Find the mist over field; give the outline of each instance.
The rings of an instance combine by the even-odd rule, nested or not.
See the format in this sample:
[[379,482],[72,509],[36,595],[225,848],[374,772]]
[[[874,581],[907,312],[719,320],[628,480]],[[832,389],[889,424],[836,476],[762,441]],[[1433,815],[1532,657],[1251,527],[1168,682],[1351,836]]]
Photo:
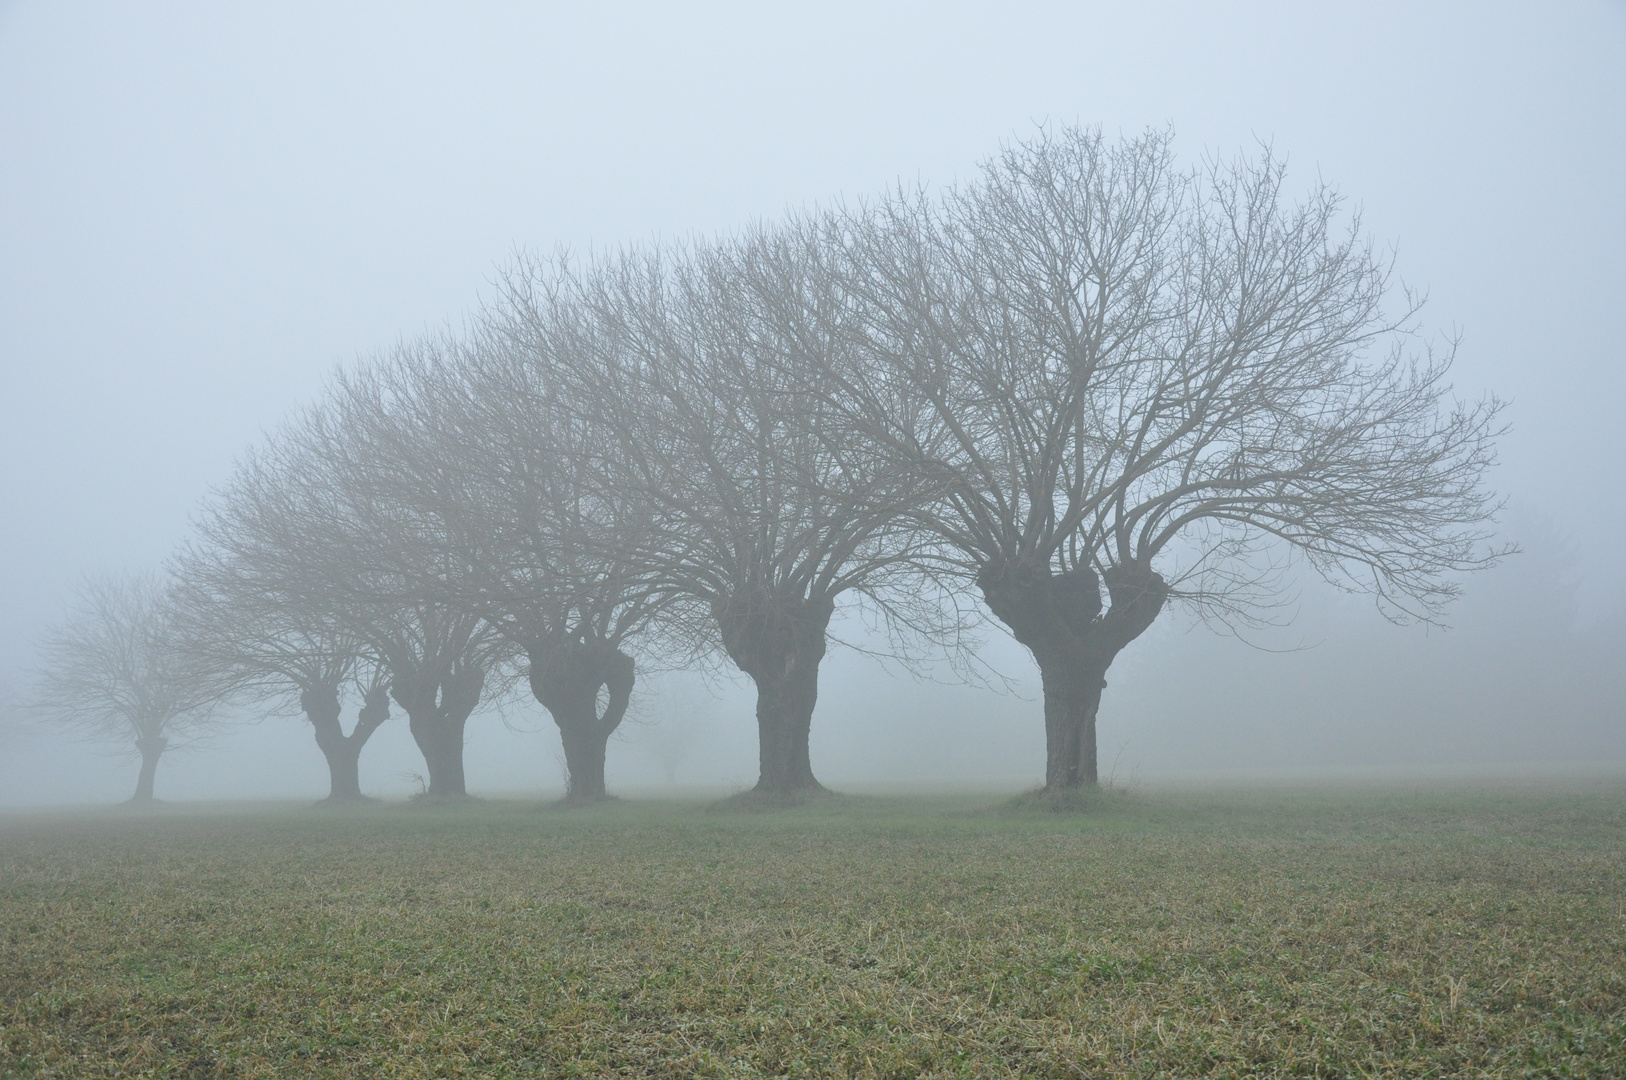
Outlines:
[[[1325,179],[1348,196],[1406,284],[1426,290],[1429,341],[1461,340],[1451,380],[1464,399],[1495,392],[1510,403],[1489,484],[1510,500],[1498,528],[1523,550],[1468,580],[1443,629],[1389,624],[1365,597],[1335,593],[1300,564],[1273,627],[1227,631],[1173,606],[1109,671],[1099,717],[1101,775],[1114,783],[1344,774],[1383,778],[1431,770],[1626,771],[1626,481],[1626,351],[1616,325],[1626,285],[1626,8],[1612,3],[1363,8],[1261,4],[1222,12],[1196,3],[1128,13],[1113,5],[822,7],[789,13],[723,5],[684,15],[649,7],[283,5],[259,14],[186,4],[86,14],[59,5],[16,3],[0,8],[0,566],[0,694],[16,699],[32,684],[37,641],[87,574],[160,565],[186,536],[200,504],[262,435],[320,396],[331,371],[433,327],[460,326],[516,251],[610,252],[652,240],[715,236],[793,210],[875,197],[902,182],[936,191],[972,176],[980,159],[1046,125],[1099,125],[1109,138],[1168,127],[1184,163],[1270,146],[1289,160],[1289,193]],[[986,685],[965,685],[945,663],[915,673],[862,654],[885,643],[839,605],[826,661],[810,740],[814,773],[834,789],[901,785],[1023,790],[1043,780],[1046,748],[1037,668],[995,619],[978,628]],[[749,789],[759,768],[751,684],[721,663],[702,672],[640,671],[627,721],[610,741],[605,777],[611,791]],[[164,758],[160,799],[321,798],[324,764],[298,711],[236,706],[209,744]],[[466,772],[474,794],[560,794],[566,785],[558,729],[521,682],[489,696],[467,725]],[[49,727],[12,721],[0,733],[0,806],[112,802],[126,798],[135,766]],[[360,757],[363,792],[400,798],[420,791],[425,765],[398,709]]]
[[1075,1077],[1626,1076],[1626,344],[1626,4],[1196,2],[696,4],[169,2],[98,6],[0,2],[0,1076],[95,1077]]
[[[1101,709],[1102,774],[1115,785],[1333,783],[1617,775],[1626,767],[1626,679],[1621,662],[1626,622],[1620,610],[1586,613],[1575,571],[1559,541],[1537,521],[1520,559],[1465,596],[1450,632],[1390,625],[1366,601],[1308,587],[1289,625],[1239,638],[1214,634],[1192,620],[1171,618],[1133,646],[1112,675]],[[825,663],[812,746],[816,773],[833,787],[1014,791],[1035,785],[1045,751],[1038,687],[1022,649],[990,627],[984,657],[1012,686],[965,686],[943,667],[916,676],[851,649],[834,649]],[[642,678],[627,720],[609,744],[606,776],[612,789],[647,794],[673,790],[721,794],[748,789],[757,777],[753,696],[747,681],[714,673],[664,672]],[[176,799],[321,798],[326,770],[301,716],[286,710],[221,731],[212,746],[170,756],[164,763],[163,796]],[[556,728],[537,704],[515,694],[469,723],[466,766],[475,795],[560,795],[566,787]],[[6,788],[9,805],[104,801],[125,796],[131,762],[41,733],[21,734],[8,750]],[[423,761],[399,718],[379,729],[361,762],[364,792],[402,798],[421,791]],[[862,644],[862,626],[840,628]]]

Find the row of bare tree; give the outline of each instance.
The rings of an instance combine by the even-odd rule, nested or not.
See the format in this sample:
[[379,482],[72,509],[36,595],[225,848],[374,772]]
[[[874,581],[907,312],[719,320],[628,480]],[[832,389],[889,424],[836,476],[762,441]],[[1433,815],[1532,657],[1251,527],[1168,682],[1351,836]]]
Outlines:
[[[1112,660],[1174,601],[1219,621],[1266,619],[1293,562],[1374,597],[1392,617],[1433,619],[1457,591],[1459,575],[1495,561],[1488,539],[1497,502],[1485,487],[1500,403],[1455,401],[1445,380],[1452,356],[1418,348],[1417,297],[1391,287],[1391,268],[1329,188],[1292,201],[1273,154],[1180,170],[1163,132],[1114,142],[1070,128],[1006,149],[971,182],[935,196],[919,189],[750,228],[719,242],[652,245],[583,261],[520,259],[501,275],[496,296],[459,332],[422,337],[335,379],[324,399],[253,451],[206,507],[164,584],[101,593],[163,609],[158,641],[202,689],[150,708],[182,718],[224,698],[297,698],[331,767],[333,798],[358,798],[357,755],[394,703],[406,714],[436,797],[463,794],[463,726],[486,692],[521,675],[559,726],[574,800],[603,797],[605,743],[625,715],[636,668],[728,660],[756,684],[762,794],[816,791],[808,741],[831,618],[841,605],[859,605],[902,654],[967,653],[977,600],[1033,654],[1043,681],[1049,791],[1096,783],[1096,711]],[[43,702],[71,715],[109,659],[71,660],[73,632],[47,643]],[[167,735],[141,734],[146,784]],[[339,704],[354,684],[364,705],[345,735]]]

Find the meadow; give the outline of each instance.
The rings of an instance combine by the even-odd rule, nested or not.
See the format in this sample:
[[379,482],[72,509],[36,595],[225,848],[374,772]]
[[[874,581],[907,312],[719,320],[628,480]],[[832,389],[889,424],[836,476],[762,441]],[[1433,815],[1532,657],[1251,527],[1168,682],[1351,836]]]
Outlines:
[[564,1076],[1123,1077],[1620,1077],[1626,1071],[1626,794],[1619,784],[1585,788],[1107,793],[1068,814],[997,796],[837,796],[774,812],[696,801],[630,799],[574,811],[518,801],[372,805],[354,809],[235,805],[0,815],[0,1074],[10,1077],[557,1077]]

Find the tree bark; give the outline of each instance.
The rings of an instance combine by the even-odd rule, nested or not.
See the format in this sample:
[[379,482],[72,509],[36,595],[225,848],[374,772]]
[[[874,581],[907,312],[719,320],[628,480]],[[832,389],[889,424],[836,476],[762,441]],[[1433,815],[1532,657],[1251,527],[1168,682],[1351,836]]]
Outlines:
[[751,677],[757,689],[757,719],[759,730],[759,781],[755,788],[758,793],[789,794],[824,791],[811,770],[809,742],[812,713],[816,707],[819,665],[826,651],[826,630],[833,611],[833,600],[825,597],[783,600],[758,590],[744,590],[713,606],[726,651],[740,669]]
[[[635,680],[634,659],[606,641],[592,640],[534,641],[527,649],[530,685],[535,699],[549,711],[559,729],[568,771],[566,801],[575,803],[606,799],[605,768],[607,741],[625,717]],[[599,689],[607,690],[607,700],[602,714],[598,708]]]
[[[1085,566],[1054,575],[1047,563],[1013,560],[984,567],[977,580],[990,609],[1032,653],[1042,676],[1046,733],[1045,791],[1058,792],[1099,784],[1096,724],[1106,673],[1118,653],[1152,624],[1167,600],[1169,589],[1163,578],[1147,566],[1110,567],[1102,579]],[[1111,604],[1103,610],[1101,588],[1104,583]]]
[[1073,663],[1040,663],[1046,733],[1046,757],[1045,786],[1048,791],[1098,784],[1096,724],[1101,694],[1106,685],[1104,667],[1086,655]]
[[364,745],[381,724],[389,718],[388,694],[385,688],[377,687],[369,691],[351,734],[345,736],[340,721],[341,710],[337,683],[308,685],[301,693],[301,706],[313,727],[316,741],[326,760],[330,771],[330,791],[327,802],[360,801],[363,797],[359,783],[359,756]]
[[134,803],[145,803],[154,801],[154,784],[156,769],[160,759],[168,744],[168,740],[162,737],[137,739],[136,745],[141,757],[141,763],[136,790],[130,801]]
[[441,680],[429,676],[398,676],[392,679],[390,694],[408,715],[409,729],[425,760],[429,773],[426,795],[432,798],[460,798],[466,796],[463,756],[466,720],[478,703],[483,686],[484,670],[476,667],[455,667]]

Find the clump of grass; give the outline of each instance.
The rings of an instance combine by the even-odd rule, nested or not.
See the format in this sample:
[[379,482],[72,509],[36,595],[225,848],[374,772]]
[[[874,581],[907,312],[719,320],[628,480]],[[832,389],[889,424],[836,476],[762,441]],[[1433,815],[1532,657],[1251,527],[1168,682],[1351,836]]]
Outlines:
[[535,814],[536,805],[490,801],[452,808],[379,806],[314,813],[270,809],[0,818],[0,1074],[8,1077],[671,1076],[998,1077],[1625,1076],[1626,1062],[1626,795],[1527,793],[1113,796],[1099,814],[1018,813],[983,800],[839,797],[778,814],[715,814],[696,804],[625,801],[607,813]]

